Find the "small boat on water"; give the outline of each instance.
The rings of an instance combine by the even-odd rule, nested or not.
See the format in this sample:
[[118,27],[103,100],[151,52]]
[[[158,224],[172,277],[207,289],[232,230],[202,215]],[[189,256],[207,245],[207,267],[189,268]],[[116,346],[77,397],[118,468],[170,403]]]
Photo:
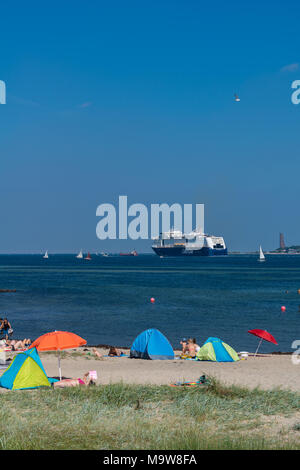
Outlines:
[[46,251],[43,257],[44,259],[48,259],[49,258],[48,253],[48,251]]
[[81,249],[80,251],[76,257],[76,258],[81,259],[83,258],[83,254]]
[[92,259],[90,254],[88,251],[87,257],[86,255],[85,260],[91,260]]
[[103,257],[107,257],[110,255],[108,254],[109,253],[103,252],[101,253]]
[[138,256],[138,252],[137,254],[136,250],[134,250],[128,253],[120,253],[120,256]]
[[259,257],[259,261],[265,261],[265,256],[263,252],[262,248],[260,245]]

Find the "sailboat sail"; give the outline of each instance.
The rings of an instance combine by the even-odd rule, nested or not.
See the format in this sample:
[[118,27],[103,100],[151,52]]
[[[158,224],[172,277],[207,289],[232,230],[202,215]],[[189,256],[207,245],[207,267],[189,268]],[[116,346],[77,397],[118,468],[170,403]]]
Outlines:
[[46,251],[44,256],[43,257],[43,258],[48,259],[49,255],[48,257],[48,251]]
[[91,256],[89,252],[88,253],[85,259],[87,260],[91,260]]
[[81,249],[80,251],[76,257],[80,259],[84,258],[83,257],[83,254]]
[[265,257],[261,246],[260,245],[260,250],[259,259],[260,261],[264,261],[265,259]]

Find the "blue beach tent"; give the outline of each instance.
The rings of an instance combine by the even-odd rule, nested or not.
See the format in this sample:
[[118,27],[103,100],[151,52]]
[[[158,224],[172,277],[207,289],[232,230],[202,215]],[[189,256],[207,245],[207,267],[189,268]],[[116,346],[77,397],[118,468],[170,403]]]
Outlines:
[[210,361],[219,362],[234,362],[240,360],[236,352],[232,347],[225,343],[221,340],[219,338],[209,337],[201,348],[198,352],[196,356],[198,360]]
[[131,348],[130,353],[130,358],[136,358],[156,360],[167,360],[174,359],[174,352],[172,347],[168,340],[159,330],[155,329],[148,329],[138,335],[134,341]]
[[57,381],[54,379],[49,379],[47,376],[36,348],[33,348],[17,354],[9,366],[0,378],[0,386],[6,388],[13,390],[37,388],[37,387],[46,386],[50,387],[52,381]]

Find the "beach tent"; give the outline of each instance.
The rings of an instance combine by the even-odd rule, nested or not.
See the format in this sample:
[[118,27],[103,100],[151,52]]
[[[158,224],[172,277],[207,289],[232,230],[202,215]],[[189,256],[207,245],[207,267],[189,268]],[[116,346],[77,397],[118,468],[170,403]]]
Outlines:
[[134,341],[131,348],[130,353],[130,358],[136,358],[157,360],[161,360],[174,359],[174,352],[172,347],[168,340],[159,330],[155,329],[148,329],[139,334]]
[[208,361],[223,362],[234,362],[240,360],[235,350],[227,344],[218,338],[209,337],[204,344],[200,349],[196,355],[198,360]]
[[12,390],[36,388],[42,386],[46,386],[50,387],[51,383],[47,376],[36,348],[34,348],[27,351],[23,352],[17,354],[8,368],[0,378],[0,386]]

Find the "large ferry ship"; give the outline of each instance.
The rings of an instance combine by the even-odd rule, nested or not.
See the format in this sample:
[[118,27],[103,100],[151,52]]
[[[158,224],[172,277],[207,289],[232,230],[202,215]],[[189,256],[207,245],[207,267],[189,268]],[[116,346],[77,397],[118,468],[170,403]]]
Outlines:
[[211,235],[208,235],[196,230],[188,234],[185,234],[180,231],[175,230],[171,230],[168,232],[162,232],[159,238],[155,240],[154,244],[151,246],[154,252],[161,257],[170,256],[206,256],[227,255],[227,249],[223,237],[219,237]]

